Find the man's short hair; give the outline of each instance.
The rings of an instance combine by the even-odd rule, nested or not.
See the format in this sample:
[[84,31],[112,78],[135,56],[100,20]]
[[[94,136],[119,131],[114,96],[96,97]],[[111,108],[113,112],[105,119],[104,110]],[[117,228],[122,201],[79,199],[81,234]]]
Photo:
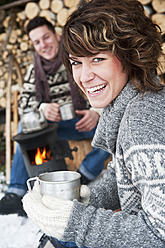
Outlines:
[[29,21],[29,22],[26,28],[28,35],[30,31],[38,27],[46,25],[50,31],[51,30],[54,34],[55,32],[55,30],[52,24],[44,17],[36,16],[36,17]]

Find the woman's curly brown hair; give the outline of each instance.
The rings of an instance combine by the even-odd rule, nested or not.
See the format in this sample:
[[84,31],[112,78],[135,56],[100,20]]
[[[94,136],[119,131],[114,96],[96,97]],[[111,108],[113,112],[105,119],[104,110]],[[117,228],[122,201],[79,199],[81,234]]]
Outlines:
[[83,4],[69,16],[67,22],[63,28],[63,32],[61,42],[60,49],[62,56],[63,62],[68,70],[71,72],[71,66],[69,60],[69,54],[80,57],[93,55],[101,51],[105,51],[109,50],[113,52],[122,63],[124,70],[126,70],[129,76],[129,80],[132,80],[136,88],[144,93],[146,90],[159,91],[164,87],[156,81],[154,76],[159,65],[158,59],[162,53],[162,41],[160,28],[155,24],[145,15],[143,7],[141,3],[135,0],[93,0]]

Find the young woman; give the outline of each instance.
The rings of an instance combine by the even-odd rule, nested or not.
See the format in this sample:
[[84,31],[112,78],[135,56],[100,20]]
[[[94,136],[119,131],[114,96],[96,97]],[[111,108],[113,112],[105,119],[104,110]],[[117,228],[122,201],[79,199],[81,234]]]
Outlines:
[[92,144],[113,154],[113,160],[109,165],[107,171],[101,181],[88,192],[88,189],[82,195],[89,199],[88,203],[65,201],[47,196],[41,197],[36,187],[24,197],[24,208],[30,218],[48,234],[62,240],[75,242],[78,247],[107,248],[126,248],[130,247],[161,248],[165,247],[165,130],[164,126],[165,116],[165,90],[156,73],[158,69],[158,58],[162,54],[161,45],[161,33],[157,25],[153,24],[150,19],[145,16],[142,5],[137,0],[93,0],[80,6],[69,18],[63,30],[63,36],[61,42],[61,50],[65,65],[72,73],[75,81],[88,98],[92,106],[98,108],[104,108]]

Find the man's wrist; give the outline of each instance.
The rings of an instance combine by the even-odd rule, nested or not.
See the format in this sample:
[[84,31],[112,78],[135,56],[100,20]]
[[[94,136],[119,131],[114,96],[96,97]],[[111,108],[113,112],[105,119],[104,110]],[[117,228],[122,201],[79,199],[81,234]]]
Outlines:
[[45,108],[47,107],[49,103],[41,103],[39,107],[39,110],[42,110],[44,113]]

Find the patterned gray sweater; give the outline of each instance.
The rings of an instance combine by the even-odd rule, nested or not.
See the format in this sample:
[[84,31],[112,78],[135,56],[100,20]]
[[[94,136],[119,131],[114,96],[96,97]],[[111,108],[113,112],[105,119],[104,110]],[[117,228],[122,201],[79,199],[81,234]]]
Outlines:
[[[91,191],[90,203],[86,205],[74,200],[74,206],[63,236],[63,241],[75,241],[79,247],[85,246],[92,248],[165,248],[165,123],[165,88],[159,93],[148,92],[143,95],[135,90],[129,82],[116,99],[108,106],[103,110],[93,142],[93,146],[100,147],[113,154],[113,160],[109,165],[102,179]],[[121,207],[122,211],[117,212],[112,211]]]

